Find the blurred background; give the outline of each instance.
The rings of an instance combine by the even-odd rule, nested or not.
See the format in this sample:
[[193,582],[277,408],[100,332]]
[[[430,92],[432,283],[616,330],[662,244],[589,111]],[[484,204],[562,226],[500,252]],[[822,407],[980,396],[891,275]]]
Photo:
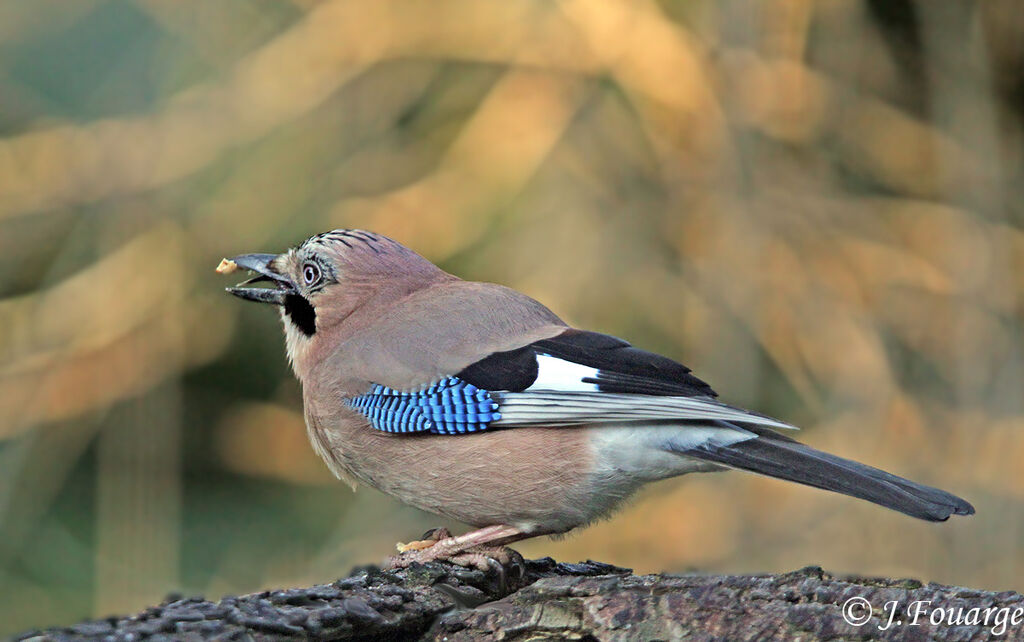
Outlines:
[[299,388],[287,367],[277,315],[228,296],[213,269],[221,257],[252,251],[278,252],[328,228],[358,227],[389,235],[464,278],[502,282],[538,298],[575,325],[617,335],[685,362],[730,401],[800,424],[809,443],[959,493],[977,505],[977,517],[930,525],[847,498],[738,473],[673,480],[652,486],[612,520],[561,540],[539,539],[518,547],[525,555],[600,560],[645,571],[782,572],[813,563],[837,572],[913,577],[986,589],[1022,589],[1024,517],[1024,6],[1014,0],[929,3],[903,0],[715,2],[389,0],[371,3],[322,0],[5,0],[0,12],[0,634],[137,609],[173,591],[210,595],[329,581],[444,522],[362,487],[354,493],[331,477],[305,440]]

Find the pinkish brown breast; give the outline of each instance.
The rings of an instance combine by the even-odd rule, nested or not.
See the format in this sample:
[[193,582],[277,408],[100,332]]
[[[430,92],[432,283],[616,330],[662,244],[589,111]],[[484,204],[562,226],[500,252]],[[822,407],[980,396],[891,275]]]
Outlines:
[[587,499],[592,457],[584,429],[520,428],[454,436],[389,434],[373,429],[361,415],[345,407],[328,417],[307,415],[310,436],[315,448],[339,477],[352,477],[413,506],[478,527],[496,524],[511,524],[537,534],[563,532],[595,519]]

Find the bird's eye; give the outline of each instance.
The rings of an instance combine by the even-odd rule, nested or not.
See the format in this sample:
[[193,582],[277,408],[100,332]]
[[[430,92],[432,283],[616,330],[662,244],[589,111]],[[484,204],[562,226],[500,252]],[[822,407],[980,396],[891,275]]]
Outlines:
[[306,285],[313,285],[321,279],[321,270],[315,263],[306,263],[303,267],[303,278]]

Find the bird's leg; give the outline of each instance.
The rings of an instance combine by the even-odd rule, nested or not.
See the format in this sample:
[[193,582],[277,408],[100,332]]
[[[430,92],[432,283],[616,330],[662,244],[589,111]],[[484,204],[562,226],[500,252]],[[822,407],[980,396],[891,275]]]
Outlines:
[[492,525],[458,536],[452,536],[445,528],[435,529],[427,532],[422,540],[399,546],[400,554],[389,558],[385,566],[389,568],[403,568],[415,563],[443,560],[464,566],[474,567],[486,570],[491,567],[492,561],[501,564],[507,564],[519,555],[504,545],[532,536],[517,528],[505,525]]

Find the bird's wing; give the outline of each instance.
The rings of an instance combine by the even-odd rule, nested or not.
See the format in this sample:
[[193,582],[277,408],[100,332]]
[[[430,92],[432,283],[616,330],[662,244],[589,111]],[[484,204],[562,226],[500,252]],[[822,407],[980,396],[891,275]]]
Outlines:
[[550,337],[529,341],[511,349],[488,352],[455,372],[453,367],[418,386],[391,386],[376,380],[370,390],[347,401],[349,405],[367,416],[374,427],[391,432],[430,432],[448,434],[475,432],[491,427],[539,426],[566,426],[614,422],[690,421],[695,422],[729,421],[781,428],[793,428],[783,422],[718,402],[711,387],[691,374],[690,369],[668,358],[632,347],[629,343],[612,336],[567,328]]
[[536,341],[513,350],[493,353],[463,369],[458,376],[482,388],[515,392],[543,390],[577,392],[592,392],[676,396],[716,396],[710,386],[693,375],[689,368],[664,356],[638,349],[621,339],[608,335],[574,329],[567,329],[556,336]]
[[631,421],[727,421],[783,428],[794,428],[777,420],[718,402],[710,386],[693,375],[689,368],[664,356],[638,349],[621,339],[599,333],[568,329],[557,336],[537,341],[515,350],[495,353],[467,367],[456,376],[479,388],[489,390],[502,415],[493,425],[571,425]]

